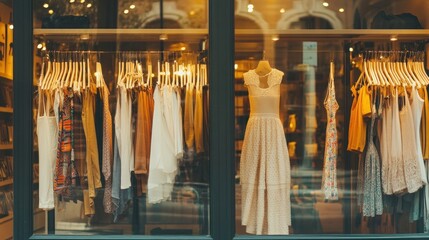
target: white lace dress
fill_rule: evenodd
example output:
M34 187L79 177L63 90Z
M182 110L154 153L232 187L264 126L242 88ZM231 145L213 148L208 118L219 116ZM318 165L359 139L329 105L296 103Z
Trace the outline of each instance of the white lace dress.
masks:
M274 68L268 75L268 88L260 88L260 77L253 69L244 74L244 81L248 88L249 94L251 115L247 124L242 150L240 165L240 179L242 190L242 224L246 226L246 232L253 234L288 234L291 223L290 182L290 163L283 126L279 118L280 84L284 73Z

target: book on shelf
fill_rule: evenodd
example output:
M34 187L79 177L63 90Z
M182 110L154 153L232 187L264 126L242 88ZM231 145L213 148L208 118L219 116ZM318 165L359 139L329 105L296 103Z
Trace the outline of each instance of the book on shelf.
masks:
M0 89L0 106L9 107L13 107L13 100L12 87L8 86L2 86Z
M13 125L4 121L0 120L0 143L3 144L11 144L13 141Z
M11 156L4 156L0 158L0 181L2 181L13 178L13 157Z
M0 192L0 218L5 217L9 215L8 207L7 205L6 194L4 192Z

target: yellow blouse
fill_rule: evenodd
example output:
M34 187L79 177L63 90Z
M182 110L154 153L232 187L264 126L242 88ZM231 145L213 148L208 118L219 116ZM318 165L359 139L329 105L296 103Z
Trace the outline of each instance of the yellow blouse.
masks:
M371 104L370 95L366 86L361 87L358 94L355 89L354 85L351 90L354 97L351 110L350 117L349 131L348 144L347 150L350 151L363 152L365 147L366 139L366 121L363 119L371 114Z

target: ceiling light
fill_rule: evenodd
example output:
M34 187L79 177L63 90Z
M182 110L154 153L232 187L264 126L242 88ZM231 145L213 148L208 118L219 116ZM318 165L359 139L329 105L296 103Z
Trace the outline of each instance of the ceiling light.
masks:
M90 4L89 2L87 5L87 8L91 8L92 6L91 2Z
M254 9L254 5L251 3L250 2L247 6L248 10L249 13L253 12Z
M124 11L124 14L128 14L129 12L128 8L127 10L126 8Z
M165 34L161 34L159 38L162 42L163 41L168 40L168 36Z
M397 41L398 40L397 36L391 36L390 41Z
M48 3L44 3L43 6L45 8L49 8L49 4Z
M134 4L130 5L129 9L130 8L131 9L135 9L136 6Z
M80 39L83 40L88 40L90 38L89 35L90 34L82 34L81 36L80 34Z
M273 35L272 38L273 41L278 41L279 40L279 36L277 35Z
M329 3L328 2L324 2L321 4L325 7L328 7L329 5Z
M339 8L339 10L338 11L342 13L346 10L343 8Z
M282 7L280 10L280 13L284 13L285 11L284 7L283 9Z
M14 29L14 25L12 24L10 24L9 27L9 29L13 30Z
M54 12L51 8L48 12L48 13L52 15Z
M38 49L42 49L43 46L40 42L37 46Z

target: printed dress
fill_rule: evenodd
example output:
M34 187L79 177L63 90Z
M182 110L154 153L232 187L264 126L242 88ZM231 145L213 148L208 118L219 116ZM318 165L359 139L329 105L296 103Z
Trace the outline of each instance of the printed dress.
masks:
M338 148L337 138L336 119L335 115L339 107L335 97L334 70L335 72L334 65L331 61L330 68L330 77L327 94L324 103L327 114L328 122L327 121L326 134L325 148L324 159L324 166L322 182L322 190L324 193L326 200L338 200L337 178L336 175L336 167Z
M273 69L267 76L268 88L263 88L259 87L260 77L253 69L244 74L244 81L247 86L249 91L250 107L251 113L247 125L242 149L240 165L240 179L242 190L242 224L246 226L246 232L253 234L288 234L291 223L290 184L290 163L283 126L279 118L280 84L282 80L283 72Z

